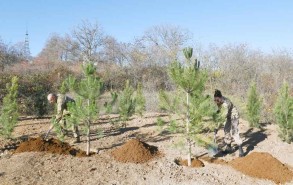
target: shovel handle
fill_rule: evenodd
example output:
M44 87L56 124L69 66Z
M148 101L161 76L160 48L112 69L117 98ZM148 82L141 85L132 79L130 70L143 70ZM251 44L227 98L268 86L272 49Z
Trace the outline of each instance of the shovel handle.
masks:
M216 139L217 131L215 129L214 134L214 139L213 137L214 140L215 145L216 143Z
M44 138L45 139L47 139L48 136L52 129L53 129L54 125L53 124L47 132Z

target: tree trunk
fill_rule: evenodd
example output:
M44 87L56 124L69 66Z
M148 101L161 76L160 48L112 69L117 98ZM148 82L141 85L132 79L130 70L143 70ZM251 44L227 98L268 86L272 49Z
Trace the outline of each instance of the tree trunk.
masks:
M90 118L89 114L90 116L90 110L88 113L87 128L88 126L87 131L87 149L86 154L89 155L90 151L90 124L91 126ZM90 108L90 101L89 98L87 104L88 102L88 108Z
M87 148L86 155L89 155L90 153L90 121L88 121L88 123L87 128L88 126L87 131Z
M187 106L187 114L186 129L187 140L188 154L187 158L188 162L188 166L191 166L191 142L189 136L190 119L189 100L189 93L185 94L188 96L186 96Z

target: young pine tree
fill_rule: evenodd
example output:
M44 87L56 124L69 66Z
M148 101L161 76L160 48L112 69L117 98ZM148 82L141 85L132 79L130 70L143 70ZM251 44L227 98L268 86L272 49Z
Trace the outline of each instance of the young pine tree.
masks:
M172 93L172 98L168 97L167 93L161 91L160 96L160 104L161 108L170 112L177 114L180 118L183 114L183 122L172 119L168 127L169 130L174 132L179 133L186 139L186 144L188 152L187 161L188 159L188 166L192 165L191 164L191 148L194 143L198 144L202 141L207 139L201 135L204 129L209 128L211 129L216 126L212 120L216 113L216 108L209 96L204 95L205 85L207 78L207 72L199 69L200 63L198 60L191 61L193 48L186 48L183 50L186 61L183 65L178 61L174 61L169 68L169 75L173 82L177 85L177 98L176 93Z
M137 86L136 92L136 96L135 98L136 100L135 113L137 113L141 116L142 116L146 108L145 106L146 100L143 94L142 87L143 86L139 83Z
M14 76L11 81L11 83L8 83L6 86L7 93L3 100L3 105L1 110L0 121L0 136L2 136L6 138L11 138L11 135L17 123L18 115L17 95L18 93L18 77Z
M279 135L282 139L288 143L291 143L293 140L293 98L289 93L289 87L287 83L284 83L279 92L278 98L274 108L274 113L276 121L280 129L280 133Z
M105 102L104 106L106 110L107 115L108 114L112 113L113 109L113 107L116 103L118 96L119 95L115 92L110 92L111 94L111 101L109 102Z
M256 89L256 85L253 81L253 83L251 83L248 93L247 105L246 105L248 120L251 127L258 127L259 129L260 125L259 123L260 119L261 107L262 102L260 97Z
M119 106L118 104L119 114L120 119L122 122L122 126L126 127L126 121L128 121L130 117L136 113L142 116L144 111L145 111L145 98L143 95L141 83L140 85L139 83L135 92L135 89L130 86L129 80L127 80L125 86L124 90L119 94Z
M125 86L124 90L120 93L118 97L119 97L119 108L118 106L119 111L119 115L120 119L122 121L124 128L126 125L126 121L128 121L131 116L135 113L136 101L135 97L134 96L134 89L130 86L129 81L130 80L127 80Z
M78 95L74 104L69 105L69 110L71 114L69 119L68 119L71 124L77 125L81 125L84 129L82 129L86 132L87 142L87 147L86 152L88 156L90 152L90 136L91 126L94 121L98 119L99 115L99 106L96 104L99 98L103 91L102 92L103 87L103 83L100 78L96 74L96 67L91 63L87 63L83 68L84 76L81 80L77 81L75 78L69 77L68 82L70 85L70 89Z

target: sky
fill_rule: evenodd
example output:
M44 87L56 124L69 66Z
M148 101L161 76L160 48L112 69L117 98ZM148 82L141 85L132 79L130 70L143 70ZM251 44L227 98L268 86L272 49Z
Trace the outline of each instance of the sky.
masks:
M118 41L125 42L132 42L134 38L143 35L144 32L154 26L161 25L168 25L179 26L180 28L189 30L193 36L193 40L204 45L215 44L219 45L243 43L248 44L251 48L258 49L264 52L269 52L276 49L286 49L291 50L293 45L293 1L289 0L177 0L65 0L0 0L0 39L6 43L13 44L19 42L24 42L26 30L28 28L30 48L32 56L36 56L41 51L51 34L70 34L74 28L84 20L91 22L98 22L102 27L106 35L114 36Z

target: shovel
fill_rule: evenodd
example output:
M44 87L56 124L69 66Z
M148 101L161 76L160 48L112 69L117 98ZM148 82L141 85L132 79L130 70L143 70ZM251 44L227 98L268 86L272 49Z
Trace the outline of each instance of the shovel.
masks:
M209 156L212 157L213 157L219 153L218 146L216 140L216 133L218 132L214 131L214 133L213 144L210 144L207 149L208 149Z
M50 132L51 132L55 125L54 124L56 123L52 124L48 131L47 132L44 138L42 139L47 140L47 138ZM55 124L59 124L59 123L62 118L63 117L60 118L53 121L57 123ZM52 118L52 120L53 120L53 119Z
M47 140L47 138L52 129L53 129L54 125L53 124L47 132L44 138L42 139Z

